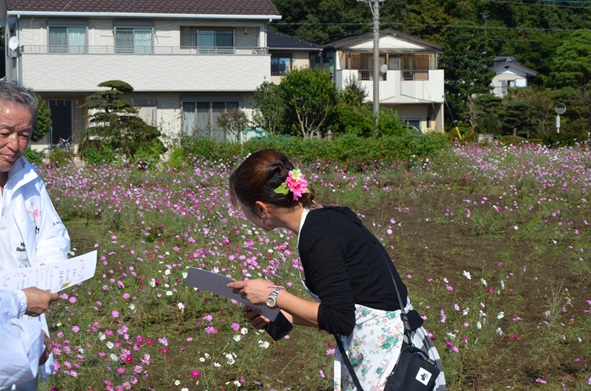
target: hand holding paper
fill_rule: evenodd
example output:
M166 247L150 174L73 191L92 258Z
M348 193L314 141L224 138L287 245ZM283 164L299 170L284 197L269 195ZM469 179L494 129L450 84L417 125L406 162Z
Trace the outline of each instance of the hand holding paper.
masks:
M261 311L261 314L270 320L273 321L279 313L279 309L272 309L264 305L255 305L238 293L234 293L232 289L226 285L230 283L235 282L235 280L219 274L196 268L189 268L188 275L186 281L186 285L205 290L227 297L253 309L257 309Z
M55 262L43 265L37 265L27 268L15 269L0 271L0 289L11 290L17 290L32 287L36 287L43 290L51 289L51 292L57 292L89 279L93 277L96 269L97 255L97 250L60 262Z

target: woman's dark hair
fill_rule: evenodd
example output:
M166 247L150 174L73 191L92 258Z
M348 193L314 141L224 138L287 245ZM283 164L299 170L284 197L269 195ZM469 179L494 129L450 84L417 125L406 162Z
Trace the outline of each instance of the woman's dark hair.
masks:
M310 193L305 193L301 198L296 201L293 200L293 194L289 192L285 195L276 193L275 189L281 185L286 179L290 170L295 168L286 155L280 152L272 150L261 150L247 157L234 172L230 175L229 184L231 200L234 205L240 204L252 211L253 211L256 201L261 201L279 207L288 208L292 208L299 204L305 206L309 206L313 203L314 193L310 188Z

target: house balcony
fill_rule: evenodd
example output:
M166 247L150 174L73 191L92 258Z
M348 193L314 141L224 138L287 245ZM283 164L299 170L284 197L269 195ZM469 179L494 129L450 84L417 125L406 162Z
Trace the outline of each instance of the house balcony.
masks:
M254 91L263 81L270 81L270 56L264 47L205 48L152 46L154 47L118 48L114 46L55 47L29 45L21 47L18 62L19 81L39 92L87 92L96 91L98 83L115 79L127 82L139 92L174 91L214 91L221 92Z
M379 98L381 103L386 104L401 104L424 103L432 102L441 103L444 101L444 71L439 69L431 70L389 70L385 73L380 72L379 79ZM354 79L366 93L366 100L373 100L373 71L360 69L348 69L346 70L336 70L334 77L336 85L340 89L344 89Z

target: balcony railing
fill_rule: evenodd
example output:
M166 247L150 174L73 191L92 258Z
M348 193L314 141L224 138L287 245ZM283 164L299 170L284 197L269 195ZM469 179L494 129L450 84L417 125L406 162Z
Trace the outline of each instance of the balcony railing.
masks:
M402 72L402 76L403 80L408 81L428 81L429 79L429 70L403 70Z
M371 70L359 70L358 72L359 74L358 79L364 81L373 80L373 71ZM379 80L387 81L387 73L385 73L379 72Z
M192 47L158 46L138 46L134 47L108 46L75 46L71 45L67 46L29 45L25 45L21 47L21 53L32 54L69 54L73 55L96 54L135 54L139 55L143 54L170 55L268 55L268 48L264 47Z

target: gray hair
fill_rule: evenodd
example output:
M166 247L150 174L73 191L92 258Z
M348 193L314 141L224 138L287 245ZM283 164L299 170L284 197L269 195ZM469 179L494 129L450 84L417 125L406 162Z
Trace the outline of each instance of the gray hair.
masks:
M31 113L33 122L35 122L38 110L38 100L36 94L29 89L14 81L0 81L0 105L5 104L14 104L26 107Z

